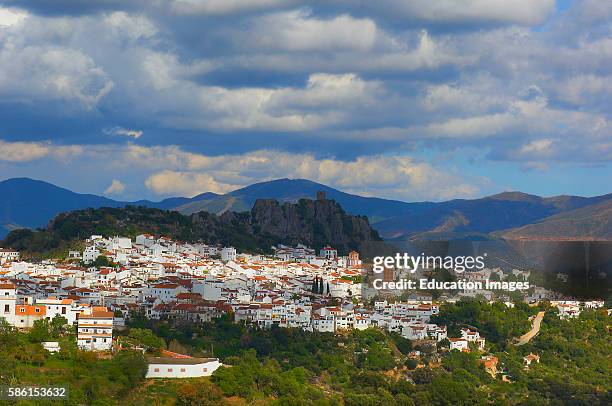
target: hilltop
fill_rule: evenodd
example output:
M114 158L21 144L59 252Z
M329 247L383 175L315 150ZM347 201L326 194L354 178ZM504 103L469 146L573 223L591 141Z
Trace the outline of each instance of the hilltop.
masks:
M251 211L239 213L226 212L219 216L206 212L199 212L188 216L172 211L144 207L128 206L121 208L110 208L86 209L63 213L55 217L45 229L35 231L27 229L14 230L8 234L2 245L23 251L32 255L43 255L49 252L65 249L73 242L95 234L107 236L121 235L133 237L142 233L161 234L180 241L215 243L231 246L243 251L269 253L272 245L281 243L293 245L301 243L317 248L330 244L345 254L351 250L366 250L373 244L382 244L378 233L371 228L366 217L349 215L333 200L314 200L301 199L296 203L280 203L273 200L257 200Z

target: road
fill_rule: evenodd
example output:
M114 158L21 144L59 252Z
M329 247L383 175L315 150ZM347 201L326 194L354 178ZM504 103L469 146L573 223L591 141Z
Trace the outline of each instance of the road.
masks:
M539 332L544 315L545 311L540 311L533 320L532 325L532 329L528 332L520 337L519 338L517 344L518 346L523 345L529 342L532 338L536 336Z

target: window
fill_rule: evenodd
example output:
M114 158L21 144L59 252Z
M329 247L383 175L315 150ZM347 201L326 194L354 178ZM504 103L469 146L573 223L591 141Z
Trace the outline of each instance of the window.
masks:
M168 368L167 372L173 372L173 369L172 368Z
M185 368L181 368L180 371L181 372L185 372Z
M40 311L40 308L36 308L35 311L37 313L41 312Z
M21 308L20 311L20 312L25 313L25 308Z
M207 368L203 368L203 372L207 372Z
M155 368L154 371L155 372L159 372L159 368Z
M10 311L10 305L5 305L4 308L4 313L9 313Z
M62 314L66 314L66 308L64 307L62 307Z

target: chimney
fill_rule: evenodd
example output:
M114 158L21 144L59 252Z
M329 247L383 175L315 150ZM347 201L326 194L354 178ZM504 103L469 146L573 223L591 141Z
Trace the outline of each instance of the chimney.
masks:
M319 201L326 200L326 195L324 191L317 191L316 198Z

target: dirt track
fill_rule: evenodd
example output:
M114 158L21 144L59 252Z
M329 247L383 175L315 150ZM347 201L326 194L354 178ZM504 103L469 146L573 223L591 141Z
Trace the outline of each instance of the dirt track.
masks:
M544 315L545 311L540 311L533 320L532 325L532 329L528 332L520 337L519 338L517 344L518 346L523 345L529 342L533 337L539 333L539 332Z

